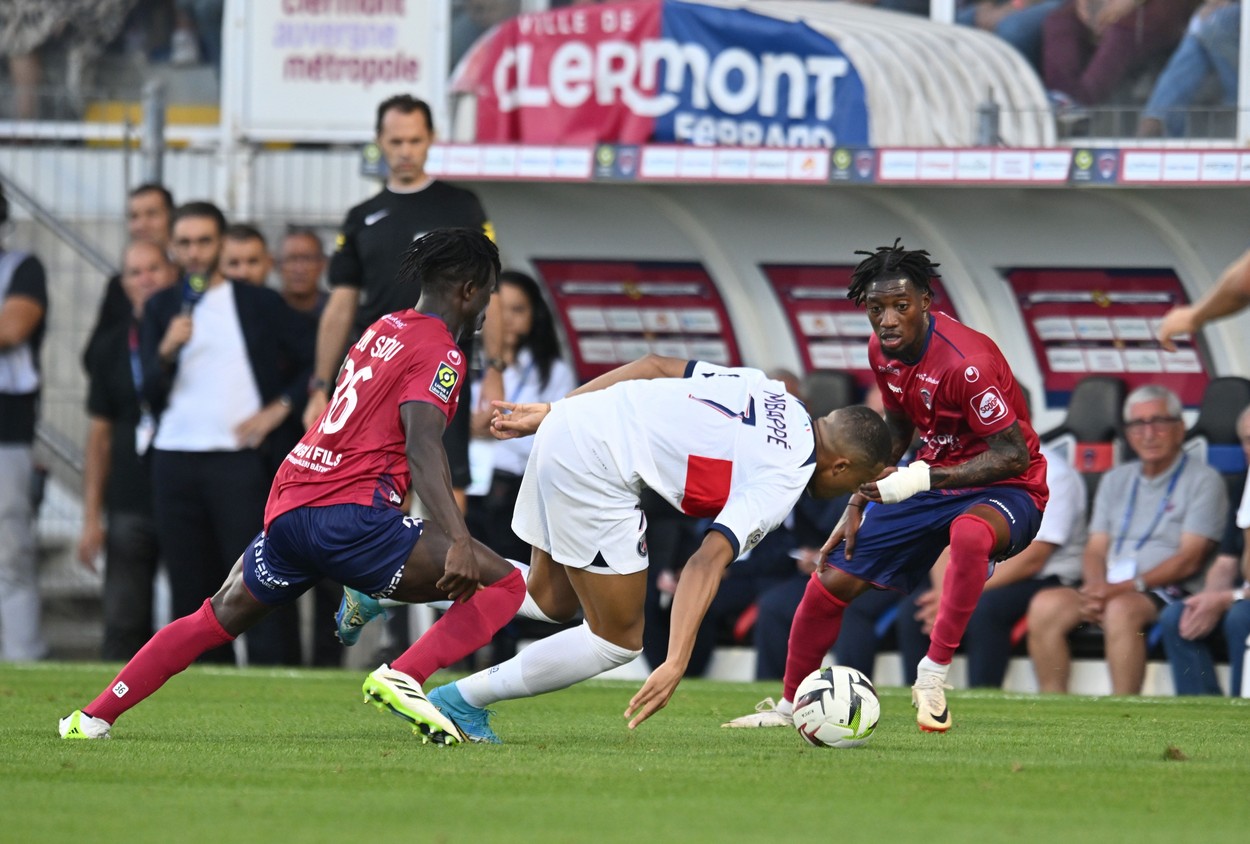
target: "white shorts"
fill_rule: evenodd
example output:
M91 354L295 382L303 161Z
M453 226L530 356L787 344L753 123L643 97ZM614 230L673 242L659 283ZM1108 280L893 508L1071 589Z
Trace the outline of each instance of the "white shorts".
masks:
M647 569L646 521L636 493L602 467L585 461L572 441L567 415L558 402L536 433L515 506L512 528L518 538L550 554L555 562L569 567L607 574L632 574Z

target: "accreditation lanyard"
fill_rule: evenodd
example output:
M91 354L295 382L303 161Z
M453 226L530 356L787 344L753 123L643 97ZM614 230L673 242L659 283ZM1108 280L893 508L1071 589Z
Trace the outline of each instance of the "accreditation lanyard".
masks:
M513 389L511 395L507 397L507 401L511 403L516 403L534 368L534 362L531 360L520 374L519 379Z
M1185 467L1188 457L1187 453L1182 458L1176 470L1173 472L1164 495L1149 527L1137 542L1133 552L1140 551L1157 527L1166 509L1175 490L1179 478ZM1140 479L1139 474L1134 480L1130 496L1130 500L1123 517L1121 528L1115 546L1115 555L1119 555L1128 532L1135 506Z
M128 337L130 369L140 411L140 417L135 428L135 444L136 454L142 458L150 446L155 433L155 421L143 392L143 370L140 352L139 334L137 325L132 321L129 328Z

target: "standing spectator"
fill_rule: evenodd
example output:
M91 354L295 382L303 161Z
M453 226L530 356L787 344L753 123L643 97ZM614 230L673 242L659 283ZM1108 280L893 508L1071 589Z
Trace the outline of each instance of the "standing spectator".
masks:
M302 402L311 358L311 342L304 325L273 290L226 280L219 267L225 220L219 209L207 202L194 202L181 206L174 215L173 245L178 262L188 273L179 285L154 295L147 304L142 332L145 397L160 420L153 446L153 484L159 541L169 572L175 617L191 614L224 578L237 553L260 528L272 474L261 449L269 436ZM248 636L251 662L290 661L290 635L270 635L260 626Z
M101 337L90 368L87 406L89 421L83 476L84 523L78 551L80 561L93 571L101 548L106 550L103 594L104 634L101 656L102 660L129 660L152 635L153 583L160 557L153 514L148 448L156 426L152 414L142 396L142 367L139 349L139 332L144 306L152 294L171 286L178 274L163 246L137 239L128 246L123 257L122 284L132 306L129 323L115 326Z
M326 258L321 238L314 230L307 228L291 228L284 235L279 256L280 294L288 306L311 321L311 329L315 333L318 321L328 296L320 284L326 265Z
M1245 581L1250 574L1250 554L1246 553L1243 531L1250 526L1250 478L1248 478L1240 505L1230 520L1221 552L1209 570L1202 591L1164 609L1160 617L1164 645L1172 671L1176 693L1182 695L1221 694L1211 648L1217 627L1222 628L1230 667L1230 695L1243 695L1243 662L1250 630L1250 610ZM1237 431L1244 452L1250 459L1250 406L1238 414Z
M1044 20L1042 49L1043 75L1046 85L1063 104L1069 100L1083 106L1095 106L1107 102L1121 83L1144 68L1153 60L1169 53L1180 39L1188 18L1199 0L1069 0Z
M578 386L573 371L563 359L554 319L537 282L524 272L506 271L500 274L498 293L503 324L502 362L505 400L518 404L549 402L562 398ZM528 561L529 545L516 537L511 528L512 517L521 481L533 442L531 437L497 441L488 439L493 465L491 488L481 502L478 523L482 531L477 537L502 557ZM483 406L473 416L473 431L476 436L489 438L489 427L493 408Z
M1144 630L1158 620L1161 609L1201 587L1201 568L1211 557L1224 531L1228 503L1224 482L1215 470L1183 453L1184 426L1179 398L1165 387L1149 385L1134 389L1125 400L1123 416L1126 440L1138 459L1110 470L1098 485L1083 562L1083 586L1046 589L1034 596L1028 608L1029 650L1042 692L1067 692L1071 663L1068 634L1082 623L1099 624L1104 631L1105 653L1114 695L1140 694L1148 655Z
M1169 351L1176 351L1175 340L1178 336L1187 335L1194 336L1206 323L1238 313L1250 303L1250 250L1247 250L1225 269L1215 284L1205 292L1198 302L1190 305L1178 305L1166 313L1157 330L1157 335L1161 345Z
M1032 543L1019 554L998 564L985 584L985 590L970 620L963 647L967 660L970 687L1002 688L1011 654L1013 629L1026 614L1032 596L1045 589L1062 586L1076 587L1081 580L1082 558L1087 536L1085 486L1080 476L1065 458L1043 447L1041 452L1047 461L1047 481L1050 497L1037 534ZM923 651L936 616L945 564L943 559L932 571L933 587L908 604L914 611L900 612L896 625L902 651ZM905 647L904 640L913 643Z
M957 14L957 23L975 27L994 34L1015 48L1036 68L1041 67L1041 49L1043 25L1047 17L1060 6L1063 0L976 0L961 7Z
M157 245L168 253L174 206L172 195L164 186L154 183L145 183L129 191L126 203L126 219L128 236L131 241L146 241ZM132 302L123 289L121 273L108 279L95 323L83 352L83 370L90 371L95 350L100 338L116 326L129 324L132 312Z
M1230 0L1206 0L1191 20L1185 35L1156 81L1143 112L1138 131L1139 137L1186 136L1188 111L1196 102L1203 89L1212 78L1218 81L1223 106L1233 106L1237 103L1241 4Z
M38 588L32 505L33 447L41 380L39 357L46 326L48 299L44 267L37 257L26 252L0 250L0 658L6 661L31 661L41 659L47 650L41 631L41 608ZM0 232L9 220L9 205L0 185Z
M238 223L231 225L226 229L223 241L221 257L221 271L226 279L245 282L255 286L265 286L273 264L264 235L254 225Z

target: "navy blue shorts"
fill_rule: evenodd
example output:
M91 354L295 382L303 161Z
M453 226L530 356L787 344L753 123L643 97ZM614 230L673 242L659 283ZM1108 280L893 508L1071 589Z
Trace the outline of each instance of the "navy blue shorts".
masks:
M1010 546L996 559L1005 559L1018 553L1030 544L1040 527L1041 513L1026 490L1015 487L998 486L977 489L927 491L895 504L867 503L856 538L853 559L846 560L843 542L827 558L830 565L875 585L909 594L920 584L950 541L949 528L954 519L977 504L986 504L1002 512L1010 528ZM992 564L986 574L992 573Z
M319 507L300 507L281 515L256 537L245 553L243 568L244 583L253 596L263 604L275 606L292 601L322 578L328 578L375 597L388 597L398 584L408 558L423 532L423 521L394 508L349 504L339 504Z

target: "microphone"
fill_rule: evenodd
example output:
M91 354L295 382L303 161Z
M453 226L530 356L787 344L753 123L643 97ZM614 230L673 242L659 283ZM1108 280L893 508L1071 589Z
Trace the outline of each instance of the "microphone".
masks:
M199 274L190 274L184 278L181 315L189 315L194 307L203 296L207 286L207 280Z

